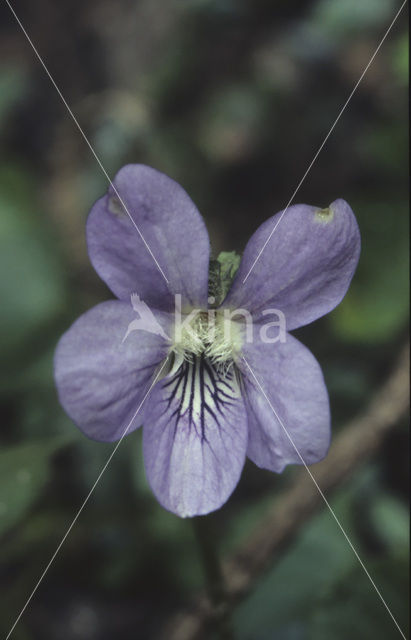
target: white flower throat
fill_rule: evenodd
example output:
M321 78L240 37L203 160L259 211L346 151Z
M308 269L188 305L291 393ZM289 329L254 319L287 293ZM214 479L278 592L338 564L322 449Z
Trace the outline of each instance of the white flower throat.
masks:
M202 355L216 365L231 365L239 356L243 342L243 324L232 319L232 312L228 309L220 310L210 309L206 311L194 310L179 321L176 320L172 350L177 356L182 357L186 360L191 361L196 357Z

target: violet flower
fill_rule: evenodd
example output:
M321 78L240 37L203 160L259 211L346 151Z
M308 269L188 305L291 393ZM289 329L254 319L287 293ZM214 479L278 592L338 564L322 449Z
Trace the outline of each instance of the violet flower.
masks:
M220 507L229 497L238 482L247 455L257 466L280 473L288 463L315 463L325 456L330 442L330 418L328 397L320 366L308 349L287 332L285 340L261 339L268 308L274 308L284 313L288 331L309 323L332 310L344 297L358 262L361 240L354 214L347 203L339 199L323 210L307 205L290 206L250 273L251 266L281 214L274 216L261 225L248 242L230 291L214 313L213 334L207 318L210 252L208 234L200 214L184 190L170 178L144 165L128 165L120 170L113 182L134 221L134 226L112 189L92 207L87 223L88 252L94 268L118 299L101 303L80 317L62 337L55 354L55 375L61 404L76 424L90 438L103 441L118 441L130 421L129 432L144 424L143 445L146 474L154 494L165 508L183 517L205 514ZM160 331L132 331L123 339L136 316L129 299L135 293L155 318ZM176 339L174 293L180 295L184 313L200 310ZM253 314L252 338L245 333L244 318L235 311L240 308ZM229 338L222 330L223 317L231 312ZM136 229L136 224L169 282L163 276ZM144 399L161 367L165 370Z

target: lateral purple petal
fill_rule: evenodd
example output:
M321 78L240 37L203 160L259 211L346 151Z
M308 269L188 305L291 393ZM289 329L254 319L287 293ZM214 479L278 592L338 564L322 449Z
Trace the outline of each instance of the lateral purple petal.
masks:
M206 306L208 289L209 239L205 225L197 209L189 197L179 184L162 173L143 165L127 165L118 172L114 180L115 188L129 211L129 217L111 185L107 194L96 202L89 215L87 223L87 240L90 259L96 271L119 299L126 299L135 291L150 307L170 311L174 309L174 294L181 294L183 305ZM167 284L161 270L169 282Z
M262 319L262 312L270 308L278 309L285 314L287 330L291 330L309 323L327 313L339 304L347 291L358 262L360 251L360 234L355 217L349 205L342 199L335 201L325 210L305 205L291 206L280 220L282 211L262 224L248 242L237 274L223 306L249 309L257 321ZM275 229L264 249L264 245L274 228ZM262 249L259 259L254 262Z
M287 464L311 464L319 461L326 455L330 441L330 414L328 396L321 369L317 361L308 349L292 336L287 334L285 343L266 344L257 341L244 347L243 354L250 368L242 361L238 362L244 377L245 400L248 416L249 437L247 455L256 465L280 473ZM261 387L269 401L264 396Z
M166 356L168 348L166 340L160 336L144 330L132 331L122 343L129 325L136 317L130 304L116 300L104 302L79 317L59 341L55 354L55 378L60 401L65 410L85 435L95 440L108 441L118 440L123 434L129 422L132 421L127 433L141 425L141 411L132 419L144 397L155 374L157 368ZM167 329L167 319L162 312L159 322Z
M164 507L182 517L206 514L220 507L228 498L237 484L244 464L247 442L247 418L234 370L224 376L220 374L204 359L195 358L192 363L184 362L178 370L156 384L148 400L143 431L144 458L148 480L155 495Z

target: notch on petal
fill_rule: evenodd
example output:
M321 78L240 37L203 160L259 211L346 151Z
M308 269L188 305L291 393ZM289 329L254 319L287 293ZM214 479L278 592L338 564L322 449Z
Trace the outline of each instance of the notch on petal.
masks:
M120 217L126 215L126 212L124 207L117 196L111 196L108 200L108 210L113 214Z
M321 209L318 209L315 213L315 219L319 222L327 224L328 223L332 221L334 217L334 213L330 205L329 207Z

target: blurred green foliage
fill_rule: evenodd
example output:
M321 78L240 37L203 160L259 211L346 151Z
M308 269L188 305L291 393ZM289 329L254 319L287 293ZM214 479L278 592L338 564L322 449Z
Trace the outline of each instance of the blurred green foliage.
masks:
M0 452L0 535L18 523L21 518L25 516L32 505L40 496L49 478L49 467L51 456L67 442L68 437L57 437L9 447L4 447Z
M0 317L0 349L3 354L12 353L16 356L19 351L30 348L30 343L38 330L52 321L60 311L64 301L65 288L60 266L47 230L46 221L41 219L32 177L17 168L0 166L0 206L2 214L0 222L0 271L3 275L0 281L0 296L2 303L2 313Z
M394 638L396 633L391 620L335 521L329 512L324 512L313 520L300 535L290 551L264 579L235 615L236 637L243 639L276 637L280 639L323 640L327 638ZM406 507L386 494L369 467L352 482L348 491L340 492L333 501L333 509L365 563L372 577L391 604L396 603L394 613L404 631L407 624L407 602L400 597L407 592L408 516ZM373 487L372 496L367 491L367 499L360 500L363 519L369 515L380 544L391 548L392 560L388 561L367 553L357 521L358 509L353 508L353 497L362 493L366 484Z
M394 0L234 1L201 0L135 3L75 2L53 7L42 0L34 7L25 0L19 4L19 14L110 175L127 162L144 162L168 173L186 187L206 219L215 254L242 250L249 236L263 220L284 207L376 47L398 7ZM58 337L80 313L111 295L93 272L87 258L83 225L92 202L106 189L106 181L4 4L0 28L5 42L0 64L0 382L1 414L0 451L0 546L1 631L8 631L111 452L111 446L85 440L60 409L53 384L52 357ZM295 199L323 206L340 196L349 201L357 215L363 240L360 266L345 300L332 314L297 333L321 361L330 392L335 431L365 405L387 373L406 334L408 307L407 149L406 144L408 41L402 17L391 33ZM126 438L14 633L15 640L90 640L155 638L160 624L203 583L202 568L190 524L164 511L154 500L145 478L139 432ZM234 622L238 639L398 638L398 633L328 511L310 521L295 542L235 613ZM406 625L405 569L408 523L405 505L407 469L405 424L386 440L382 452L341 490L331 503L401 625ZM216 546L227 553L250 531L293 474L271 475L248 464L235 495L214 518L217 534Z

